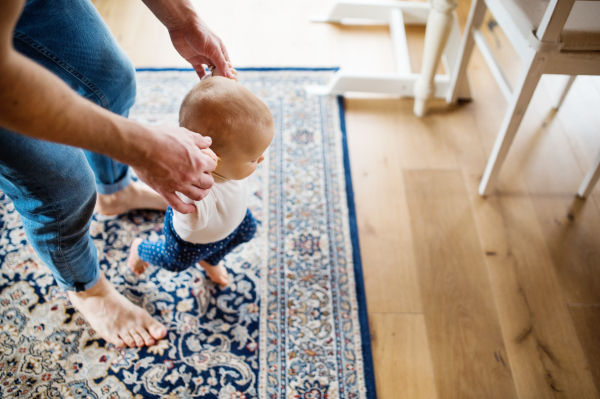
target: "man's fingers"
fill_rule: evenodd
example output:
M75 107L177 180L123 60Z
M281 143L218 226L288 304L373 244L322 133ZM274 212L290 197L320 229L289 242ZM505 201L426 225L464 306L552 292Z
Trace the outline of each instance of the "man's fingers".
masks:
M196 64L192 65L193 68L199 77L200 78L204 77L207 74L203 64Z
M212 143L212 139L208 136L203 136L199 134L195 133L193 133L193 140L195 145L200 149L208 148Z
M214 185L214 181L213 176L209 173L203 173L198 177L198 181L193 184L201 189L209 190ZM216 167L216 163L215 162L211 160L215 165ZM214 170L213 168L211 171Z
M189 198L194 201L200 201L206 197L209 194L210 190L208 189L202 189L198 187L194 186L189 186L181 193L183 194Z
M220 48L216 49L215 50L214 55L215 59L211 59L216 68L220 71L222 75L228 78L233 78L233 75L227 62L228 61L223 53Z
M222 42L221 45L221 50L227 62L231 62L228 52L224 44Z
M191 204L187 204L182 201L176 194L172 193L163 193L163 196L171 208L183 214L193 213L196 209L195 205Z

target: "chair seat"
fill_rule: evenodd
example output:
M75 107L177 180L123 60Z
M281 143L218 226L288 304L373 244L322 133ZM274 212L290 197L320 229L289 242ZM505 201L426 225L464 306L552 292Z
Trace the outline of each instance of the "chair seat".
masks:
M562 32L561 36L563 44L562 51L600 51L600 1L576 1ZM520 28L523 35L527 38L531 32L537 30L540 24L544 14L551 0L499 0L514 19L516 25Z

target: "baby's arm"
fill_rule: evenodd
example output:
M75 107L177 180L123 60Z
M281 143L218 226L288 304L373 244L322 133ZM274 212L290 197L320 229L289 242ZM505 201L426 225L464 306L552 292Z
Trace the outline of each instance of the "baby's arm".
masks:
M190 231L196 231L204 229L207 225L210 217L216 208L217 197L213 191L214 187L202 201L194 201L183 195L177 193L184 203L196 205L196 211L189 214L184 214L174 211L174 216L182 227Z

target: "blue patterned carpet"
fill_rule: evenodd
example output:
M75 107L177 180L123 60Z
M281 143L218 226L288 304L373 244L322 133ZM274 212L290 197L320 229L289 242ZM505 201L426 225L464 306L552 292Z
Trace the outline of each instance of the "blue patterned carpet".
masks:
M344 132L342 103L335 98L306 95L304 85L327 83L333 72L329 70L241 70L240 81L265 101L275 117L276 131L268 156L251 179L250 207L260 224L255 238L224 258L233 283L221 290L194 267L178 275L151 266L145 276L135 277L125 265L130 243L134 237L161 240L163 213L137 212L114 218L95 218L90 228L105 274L129 299L143 307L168 327L168 337L151 348L119 349L100 339L57 287L51 275L27 243L18 214L9 199L0 192L0 398L133 398L312 399L375 398L370 348ZM198 79L194 72L173 70L153 71L138 71L138 100L129 117L142 122L177 124L178 107L184 95Z

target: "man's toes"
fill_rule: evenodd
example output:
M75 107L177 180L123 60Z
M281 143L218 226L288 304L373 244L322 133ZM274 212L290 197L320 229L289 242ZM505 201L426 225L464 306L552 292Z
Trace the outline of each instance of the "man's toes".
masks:
M146 346L150 346L154 345L156 341L151 336L148 331L141 327L138 327L136 330L138 334L142 337Z
M124 342L127 346L131 348L136 347L136 344L133 338L129 333L128 331L124 331L124 332L119 335L119 336Z
M159 340L165 337L167 333L167 331L165 327L161 324L157 322L156 323L150 326L148 330L150 334L155 340Z
M112 344L120 348L122 348L126 347L126 345L123 341L122 339L121 339L117 336L112 336L105 339L107 342Z
M138 332L134 330L132 330L131 329L130 334L134 340L137 347L141 347L145 345L144 340L140 334L138 334Z

